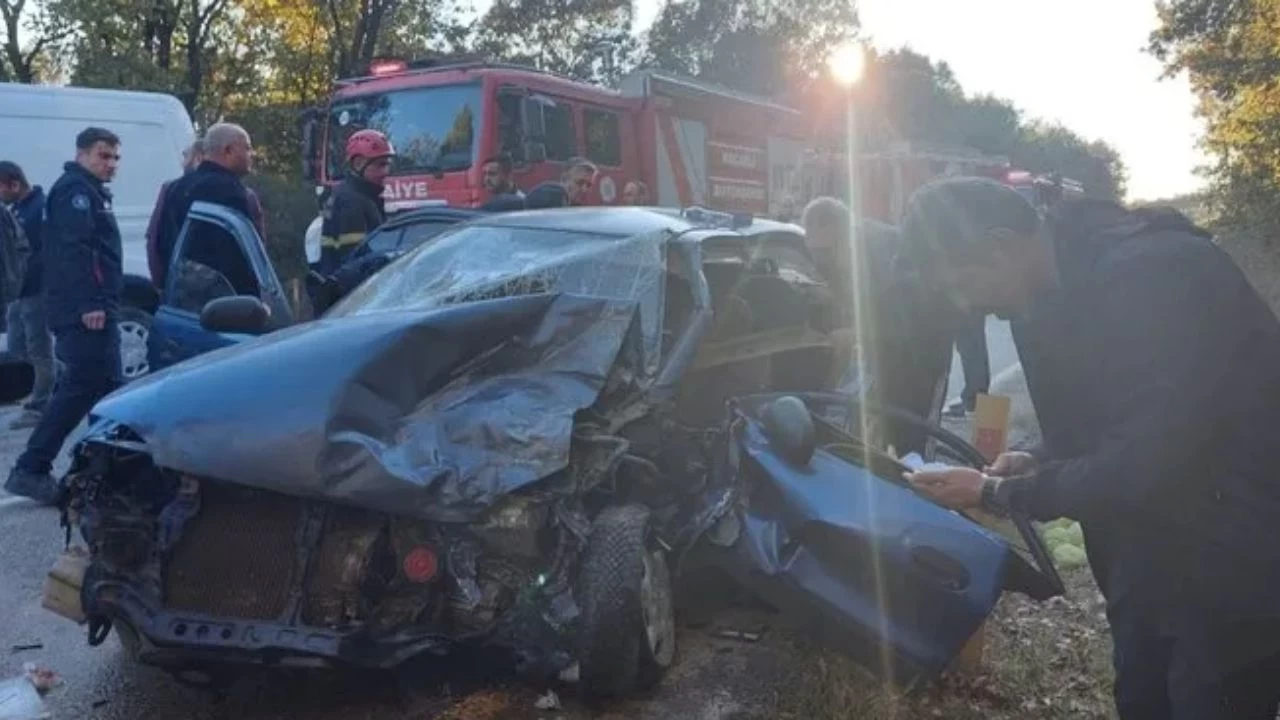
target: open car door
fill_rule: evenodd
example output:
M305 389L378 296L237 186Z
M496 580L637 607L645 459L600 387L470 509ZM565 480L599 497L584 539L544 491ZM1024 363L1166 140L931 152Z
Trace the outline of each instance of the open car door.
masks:
M237 295L251 295L259 298L270 309L272 330L293 324L293 312L261 239L251 221L239 212L212 203L198 202L193 204L176 242L172 262L153 323L149 343L149 358L152 369L156 370L221 347L242 341L250 336L209 331L200 324L201 312L208 303L219 298Z
M739 500L709 536L718 563L754 593L881 675L897 683L935 675L948 665L989 614L1003 591L1012 589L1042 600L1062 592L1063 586L1039 535L1026 519L1014 519L1020 539L1007 537L917 494L900 478L905 468L890 456L871 449L822 418L838 405L847 414L857 401L836 394L753 396L731 402L724 460L716 484L734 488ZM779 428L774 404L781 398L803 401L808 410L807 451L796 452L788 430ZM981 456L961 439L936 427L929 431L952 452L981 464Z

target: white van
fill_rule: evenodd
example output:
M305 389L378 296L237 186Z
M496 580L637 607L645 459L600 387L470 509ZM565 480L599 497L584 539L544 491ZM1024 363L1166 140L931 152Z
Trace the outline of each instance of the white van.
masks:
M161 184L181 174L182 153L195 139L192 120L179 99L159 93L0 83L0 158L20 164L31 183L48 189L62 173L64 163L75 159L75 136L88 126L100 126L117 134L121 139L121 161L116 178L109 186L113 194L113 208L123 237L125 273L147 276L145 233Z

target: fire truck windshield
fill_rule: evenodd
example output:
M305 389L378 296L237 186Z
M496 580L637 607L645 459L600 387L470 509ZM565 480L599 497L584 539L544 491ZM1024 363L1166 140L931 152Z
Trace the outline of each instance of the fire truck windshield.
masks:
M405 89L338 99L334 101L329 115L327 169L329 178L338 179L344 174L344 148L348 137L356 131L371 128L386 133L397 153L392 173L407 175L438 171L445 172L468 169L473 164L482 95L480 85L476 83Z

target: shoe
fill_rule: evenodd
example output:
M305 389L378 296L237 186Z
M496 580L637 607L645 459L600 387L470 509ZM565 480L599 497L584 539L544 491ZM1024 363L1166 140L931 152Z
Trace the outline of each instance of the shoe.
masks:
M26 410L16 418L12 422L9 426L10 429L17 430L32 428L38 424L42 417L41 412L28 409Z
M11 472L4 486L5 490L11 494L29 498L42 505L53 506L58 503L60 496L58 485L50 473L46 472L42 473L25 470L15 467Z
M965 418L967 410L965 402L959 400L949 405L942 414L946 417L955 418Z

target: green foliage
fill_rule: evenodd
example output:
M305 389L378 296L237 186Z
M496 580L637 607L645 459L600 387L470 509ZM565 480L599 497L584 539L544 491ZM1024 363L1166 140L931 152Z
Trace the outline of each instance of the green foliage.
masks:
M632 37L633 7L631 0L495 0L494 4L479 22L474 43L475 48L491 57L522 64L584 80L606 83L614 81L634 62L636 43Z
M1280 224L1280 85L1274 80L1280 73L1280 0L1176 0L1160 4L1161 27L1151 36L1151 51L1166 63L1169 73L1187 72L1200 101L1199 110L1208 127L1202 144L1214 160L1205 170L1212 183L1206 202L1216 222L1227 227L1247 227L1261 236L1271 236Z
M834 49L855 37L858 22L854 3L843 0L667 0L647 36L646 65L761 95L778 96L798 85L807 85L823 74L826 60Z

